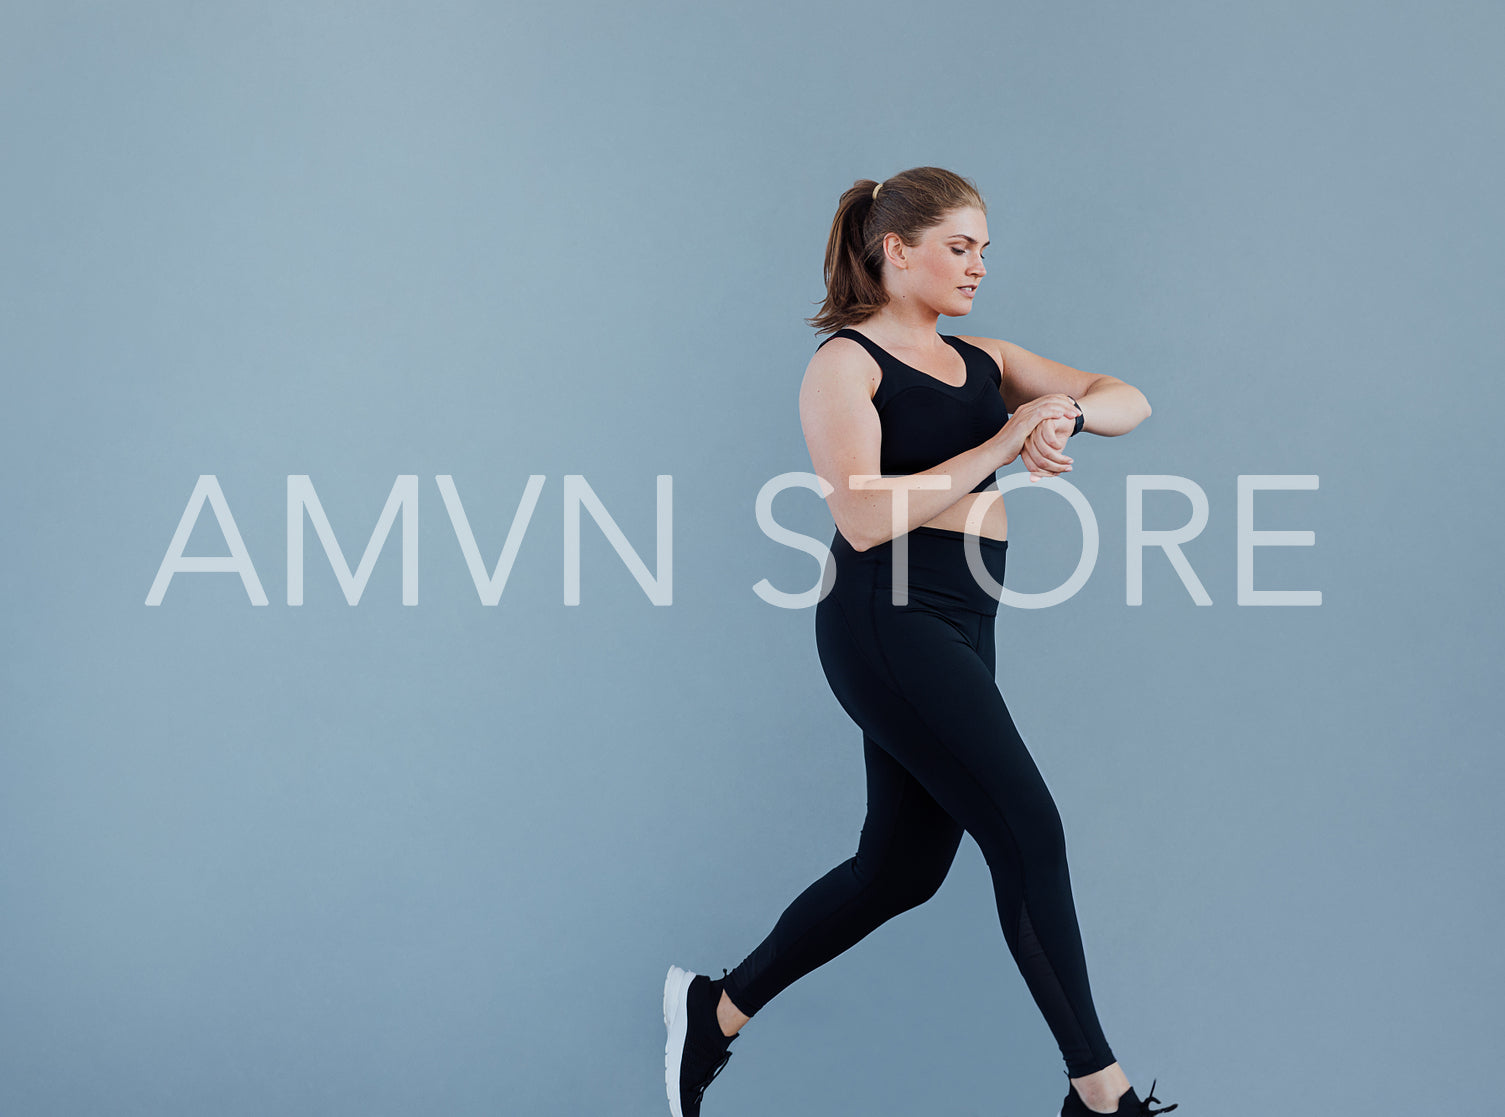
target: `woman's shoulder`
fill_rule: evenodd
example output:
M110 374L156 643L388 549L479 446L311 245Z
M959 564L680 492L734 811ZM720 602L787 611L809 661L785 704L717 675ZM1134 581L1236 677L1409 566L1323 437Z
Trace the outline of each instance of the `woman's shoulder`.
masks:
M848 359L868 351L868 346L863 344L863 337L857 331L843 327L832 332L816 345L815 355L835 356L840 360L843 355Z
M807 366L805 380L807 384L816 385L826 384L850 386L861 385L869 399L874 395L881 380L882 372L867 349L848 332L837 331L823 340L812 355Z

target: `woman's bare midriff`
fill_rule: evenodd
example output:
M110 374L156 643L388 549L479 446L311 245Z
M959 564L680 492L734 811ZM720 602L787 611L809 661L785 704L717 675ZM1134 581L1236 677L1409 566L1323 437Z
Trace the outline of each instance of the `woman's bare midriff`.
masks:
M926 526L1002 540L1007 538L1007 517L1003 499L996 490L985 490L981 492L969 493L935 517L925 523ZM989 502L985 512L980 513L981 523L968 530L967 519L972 508L981 501Z

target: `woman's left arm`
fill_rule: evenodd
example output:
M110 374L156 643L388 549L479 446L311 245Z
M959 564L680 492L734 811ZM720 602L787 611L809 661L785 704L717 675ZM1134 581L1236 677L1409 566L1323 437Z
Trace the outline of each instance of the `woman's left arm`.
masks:
M1029 400L1052 393L1064 393L1077 400L1083 419L1083 431L1106 436L1122 435L1132 430L1152 414L1149 402L1141 391L1116 377L1086 372L1036 354L1010 342L999 339L965 338L994 355L1001 369L1000 392L1010 413Z

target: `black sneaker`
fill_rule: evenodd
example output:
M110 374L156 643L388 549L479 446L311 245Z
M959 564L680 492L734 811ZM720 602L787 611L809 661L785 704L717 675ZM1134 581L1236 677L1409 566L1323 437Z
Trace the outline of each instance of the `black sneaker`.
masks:
M704 1090L730 1059L731 1052L727 1049L736 1036L727 1037L721 1031L716 1014L722 984L671 965L666 978L663 1000L663 1015L668 1034L665 1051L666 1085L672 1117L699 1117Z
M1152 1117L1157 1114L1167 1113L1177 1108L1177 1103L1158 1109L1152 1109L1149 1103L1160 1101L1153 1094L1154 1085L1159 1079L1152 1081L1152 1088L1144 1100L1139 1099L1132 1086L1119 1098L1117 1109L1113 1112L1120 1117ZM1111 1117L1088 1108L1077 1092L1073 1083L1069 1083L1069 1091L1057 1117Z

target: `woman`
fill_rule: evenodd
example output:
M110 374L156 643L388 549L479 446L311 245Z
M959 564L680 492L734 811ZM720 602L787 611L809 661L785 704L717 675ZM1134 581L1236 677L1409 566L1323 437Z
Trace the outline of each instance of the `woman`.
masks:
M837 700L863 731L869 806L855 856L816 881L790 904L764 942L718 982L672 966L665 984L666 1080L673 1117L698 1117L703 1090L730 1058L729 1046L743 1024L789 984L849 948L885 921L933 896L947 874L964 831L975 837L988 863L1005 940L1062 1052L1070 1085L1060 1115L1166 1113L1139 1099L1109 1048L1094 1010L1069 878L1060 816L997 688L994 626L1005 563L1008 519L993 474L1018 458L1037 480L1071 471L1065 440L1076 432L1124 435L1151 414L1143 393L1114 377L1084 373L996 339L938 335L937 317L967 315L986 271L982 254L988 243L985 204L972 183L948 171L922 166L877 183L859 180L840 200L825 255L826 301L810 324L829 334L809 362L800 393L801 420L816 474L831 485L833 584L816 609L816 648Z

